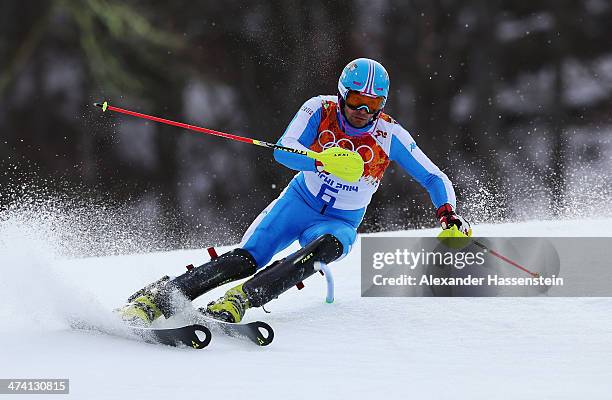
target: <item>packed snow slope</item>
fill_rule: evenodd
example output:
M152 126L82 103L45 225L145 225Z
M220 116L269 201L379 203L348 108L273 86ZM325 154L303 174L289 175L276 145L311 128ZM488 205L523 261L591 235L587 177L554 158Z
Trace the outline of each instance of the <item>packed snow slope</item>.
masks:
M94 322L108 320L109 312L137 289L165 274L178 275L188 263L198 265L208 259L203 249L95 258L63 259L55 256L52 248L5 223L0 240L0 378L70 378L70 396L75 399L219 399L223 398L260 399L369 399L609 399L612 392L612 298L360 298L360 250L359 241L351 254L333 266L336 287L336 303L324 303L325 282L318 274L305 282L305 290L293 289L268 305L269 315L259 309L249 310L246 320L264 319L275 328L276 338L269 347L260 348L243 341L216 335L208 349L196 351L147 344L105 335L70 330L68 321L75 316ZM479 225L474 228L479 236L609 236L612 219L599 220L539 221L501 225ZM436 234L435 229L384 234L422 236ZM219 289L198 300L201 305L223 293Z

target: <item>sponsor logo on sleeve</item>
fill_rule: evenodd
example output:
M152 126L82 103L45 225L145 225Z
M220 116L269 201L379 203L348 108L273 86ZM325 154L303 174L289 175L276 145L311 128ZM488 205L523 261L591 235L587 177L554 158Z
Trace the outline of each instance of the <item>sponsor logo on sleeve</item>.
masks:
M312 116L314 112L312 109L307 106L303 106L301 110L301 111L305 112L310 115Z

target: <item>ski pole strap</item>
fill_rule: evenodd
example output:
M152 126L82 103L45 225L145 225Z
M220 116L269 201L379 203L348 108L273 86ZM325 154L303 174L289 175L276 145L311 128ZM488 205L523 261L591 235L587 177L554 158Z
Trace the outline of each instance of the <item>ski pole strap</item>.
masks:
M327 287L326 299L326 303L330 304L334 302L334 283L333 276L330 269L328 265L322 262L318 261L314 263L314 269L318 271L323 271L324 275L326 279Z

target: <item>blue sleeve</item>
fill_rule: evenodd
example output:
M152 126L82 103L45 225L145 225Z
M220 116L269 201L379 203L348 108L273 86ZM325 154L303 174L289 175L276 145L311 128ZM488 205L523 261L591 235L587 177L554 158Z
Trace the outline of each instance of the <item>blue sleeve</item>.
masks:
M434 205L437 208L444 204L449 203L455 208L456 204L455 193L452 184L446 175L423 153L409 134L401 128L406 134L400 132L399 136L394 135L392 139L390 153L390 159L399 163L402 168L427 190Z
M307 151L309 151L309 146L313 143L317 136L322 113L321 108L321 101L318 97L314 97L306 102L297 113L286 129L282 137L278 140L277 144L287 147ZM306 156L275 149L274 154L276 161L294 170L303 171L316 171L315 162L312 158Z

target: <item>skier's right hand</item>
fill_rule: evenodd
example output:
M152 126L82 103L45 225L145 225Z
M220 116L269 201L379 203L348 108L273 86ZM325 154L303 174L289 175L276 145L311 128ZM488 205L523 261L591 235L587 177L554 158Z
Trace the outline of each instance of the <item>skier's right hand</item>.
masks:
M341 179L350 182L357 182L362 176L364 169L364 162L361 156L357 152L353 152L339 147L332 147L322 151L321 153L314 153L313 158L317 159L316 164L324 171L336 176Z

